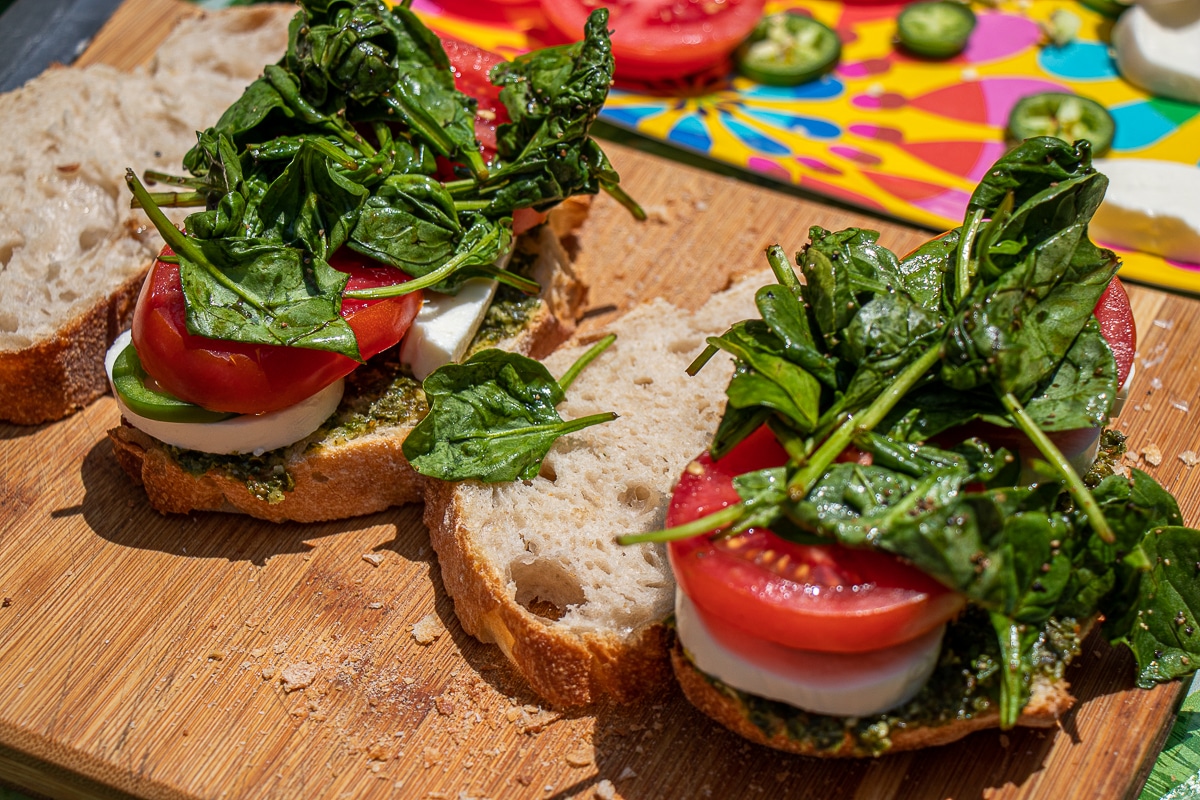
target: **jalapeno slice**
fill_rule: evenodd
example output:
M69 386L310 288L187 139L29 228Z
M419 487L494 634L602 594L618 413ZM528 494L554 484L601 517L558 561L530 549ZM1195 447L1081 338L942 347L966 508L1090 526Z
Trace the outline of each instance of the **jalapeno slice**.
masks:
M975 14L964 4L950 0L939 0L928 2L916 2L905 7L897 17L897 38L902 47L916 55L929 58L942 59L953 57L964 49L976 24Z
M179 399L167 393L156 390L147 382L151 380L145 371L131 342L113 361L112 376L113 387L123 403L134 413L144 418L162 421L200 423L215 422L237 416L233 413L212 411Z
M819 21L807 16L785 12L766 16L758 24L736 53L738 70L746 77L759 83L777 86L797 85L816 79L834 67L840 58L841 42L836 32Z
M1115 122L1112 116L1101 104L1089 98L1071 93L1045 92L1021 98L1013 107L1009 116L1006 134L1009 141L1014 144L1029 138L1040 136L1054 136L1071 143L1083 139L1091 143L1093 155L1099 156L1108 151L1113 143L1115 131Z

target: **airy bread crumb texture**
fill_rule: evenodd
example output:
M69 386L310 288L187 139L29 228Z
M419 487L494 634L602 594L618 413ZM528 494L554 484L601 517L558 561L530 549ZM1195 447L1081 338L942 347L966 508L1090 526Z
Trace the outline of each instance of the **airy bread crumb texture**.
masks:
M34 423L63 416L106 391L102 353L121 330L128 326L140 280L163 242L141 210L131 208L125 169L182 174L182 157L196 141L196 131L212 125L267 63L277 60L286 47L286 25L294 10L284 5L267 8L233 9L184 20L158 50L156 58L144 68L128 74L103 65L51 69L18 89L0 96L0 118L4 119L6 156L0 169L0 347L0 419ZM177 223L192 209L178 209L167 215Z
M501 646L541 694L557 704L588 703L604 692L624 696L655 690L655 684L636 685L647 677L614 665L644 659L652 673L654 660L666 664L665 638L657 628L670 613L675 584L662 545L620 546L616 536L661 528L674 483L688 462L707 447L721 415L732 364L719 355L693 378L684 371L712 335L722 333L731 323L752 315L754 290L766 279L760 276L723 293L693 315L658 300L638 308L612 325L618 341L579 375L559 409L565 420L615 410L620 418L561 438L549 453L537 478L523 483L430 487L425 518L459 616L470 633ZM561 375L587 348L583 344L554 353L545 361L552 374Z

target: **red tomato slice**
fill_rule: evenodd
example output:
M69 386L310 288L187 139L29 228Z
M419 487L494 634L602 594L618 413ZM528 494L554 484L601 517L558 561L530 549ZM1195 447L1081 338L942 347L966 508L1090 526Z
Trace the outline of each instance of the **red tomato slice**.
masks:
M475 134L480 143L480 151L486 163L491 163L496 154L498 126L511 121L507 109L499 99L500 88L491 83L488 76L492 67L505 60L502 56L453 37L443 36L442 42L455 76L455 85L458 90L475 98L478 103L475 122ZM546 213L532 209L517 209L513 214L513 231L516 236L546 220ZM438 176L445 181L453 178L453 166L447 162Z
M749 33L763 15L764 0L541 0L541 7L546 20L559 35L570 40L582 39L587 15L596 7L609 7L616 76L624 79L642 81L678 78L705 70L724 61Z
M476 137L480 143L485 162L489 162L496 152L496 131L498 126L509 121L507 109L499 99L500 89L490 82L488 75L493 66L505 60L502 56L453 37L443 36L441 40L454 74L456 88L461 92L475 98L478 103L475 122Z
M669 543L669 556L680 587L703 613L720 619L750 635L798 649L843 653L866 652L904 643L947 621L963 607L964 599L916 569L885 553L831 545L809 546L787 542L768 530L752 529L740 535L714 541L706 535ZM736 447L725 457L715 462L705 452L681 476L666 517L667 527L686 523L740 501L731 478L744 472L784 464L786 455L765 426Z
M1102 334L1112 350L1118 366L1118 385L1123 387L1131 372L1136 352L1136 328L1128 296L1120 280L1115 276L1099 299L1094 309L1094 313L1100 326Z
M177 265L157 260L141 290L132 325L133 342L144 368L168 393L211 410L251 414L274 411L293 405L349 373L358 365L353 359L339 354L311 349L221 341L187 333L182 288ZM366 359L398 343L421 307L421 291L400 297L377 300L344 299L340 313L355 333L362 356ZM329 263L337 269L350 274L348 290L393 285L409 280L408 275L342 248ZM170 248L165 248L162 255L172 255Z

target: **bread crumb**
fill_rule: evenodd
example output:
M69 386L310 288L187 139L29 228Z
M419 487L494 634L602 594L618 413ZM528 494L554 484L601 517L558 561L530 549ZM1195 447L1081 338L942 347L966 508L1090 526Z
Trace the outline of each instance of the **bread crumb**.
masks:
M271 666L267 666L262 668L261 675L264 680L270 680L274 678L276 671L275 667Z
M1185 450L1179 454L1179 458L1186 466L1191 467L1195 466L1198 463L1200 463L1200 458L1194 450Z
M362 559L367 562L376 567L380 566L384 559L384 555L381 553L362 553Z
M595 796L601 800L615 800L616 796L615 787L611 780L603 779L597 785L595 789Z
M566 754L564 758L567 764L574 768L580 768L592 765L594 761L593 752L588 748L579 748Z
M434 612L430 612L412 626L412 634L414 638L419 644L426 645L432 644L435 641L445 632L445 627Z
M622 771L618 778L618 779L622 781L637 777L637 773L629 767L625 766Z
M1141 452L1142 456L1147 463L1153 466L1159 466L1162 461L1162 455L1158 446L1152 443L1144 447Z
M319 671L319 666L310 662L298 662L284 667L281 672L281 678L283 682L283 688L285 692L290 692L307 687L312 683Z

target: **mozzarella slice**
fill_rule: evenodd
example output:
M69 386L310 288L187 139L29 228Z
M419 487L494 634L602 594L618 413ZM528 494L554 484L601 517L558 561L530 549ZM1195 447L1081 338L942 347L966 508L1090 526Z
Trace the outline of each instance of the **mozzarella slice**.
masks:
M677 635L698 669L739 690L764 698L780 701L810 712L840 716L866 716L884 712L910 700L928 680L937 662L945 626L941 626L905 644L873 652L847 655L803 651L755 638L752 653L734 649L722 640L721 622L702 620L693 603L677 588L675 610Z
M1103 202L1090 223L1089 230L1098 242L1156 254L1167 258L1200 264L1200 168L1180 163L1146 159L1123 159L1095 159L1094 166L1108 177L1109 185ZM1200 42L1197 42L1195 61L1200 65Z
M497 287L495 280L473 279L465 284L457 295L447 295L426 291L422 307L405 337L401 347L401 362L408 365L414 377L421 381L439 367L461 359L483 320Z
M1120 16L1113 29L1112 42L1119 71L1126 80L1156 95L1192 103L1200 103L1200 3L1192 2L1158 2L1131 7Z
M191 450L215 454L251 454L256 455L294 443L314 432L336 409L343 395L344 383L341 379L299 403L284 409L266 414L239 416L213 423L181 423L149 419L132 412L122 401L112 386L113 365L118 355L131 341L131 332L124 332L114 343L106 355L105 365L112 391L122 415L130 424L164 443Z

